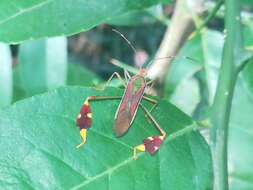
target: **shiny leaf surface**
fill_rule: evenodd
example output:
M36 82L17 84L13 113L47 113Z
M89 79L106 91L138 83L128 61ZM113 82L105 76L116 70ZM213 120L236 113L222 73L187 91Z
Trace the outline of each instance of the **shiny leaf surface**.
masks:
M119 102L118 100L97 101L91 103L93 114L93 127L89 129L87 144L79 149L74 148L80 141L79 130L75 125L75 119L84 100L88 95L121 95L123 91L112 88L102 91L97 91L91 88L71 87L66 87L21 101L0 112L0 152L0 186L5 189L106 189L151 189L204 190L210 188L212 181L211 162L209 148L198 132L193 131L192 120L178 109L165 101L159 100L159 106L154 110L153 115L168 134L167 138L158 153L152 156L147 153L139 153L137 161L132 159L133 151L132 147L141 143L144 138L158 133L146 118L142 110L138 110L137 116L133 125L125 136L117 139L112 132L113 117Z
M90 29L95 26L108 21L122 14L125 14L130 11L146 8L159 3L169 2L169 0L144 0L140 1L130 0L84 0L30 0L28 1L12 0L13 1L5 0L0 1L0 8L2 11L0 15L0 41L11 43L18 43L25 40L52 37L52 36L69 35Z

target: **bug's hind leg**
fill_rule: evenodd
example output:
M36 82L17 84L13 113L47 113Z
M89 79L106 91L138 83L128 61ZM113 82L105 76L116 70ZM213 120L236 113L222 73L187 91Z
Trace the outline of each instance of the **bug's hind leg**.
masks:
M81 129L80 131L80 135L82 139L82 141L78 146L77 144L76 148L80 148L82 146L86 143L87 133L87 129Z
M79 145L76 146L76 148L79 148L86 143L87 133L87 129L91 127L92 119L92 114L91 109L89 103L90 100L93 99L93 96L88 96L90 97L87 97L82 106L78 115L76 119L76 124L80 129L80 134L82 141Z
M144 139L143 144L138 145L134 147L133 152L133 159L137 160L137 151L144 152L146 151L150 153L150 154L154 154L157 150L158 151L162 143L163 143L164 138L161 134L161 136L154 136L146 137L148 138Z
M140 105L141 107L144 111L148 117L153 123L157 129L158 129L161 134L161 135L154 136L150 136L144 139L143 144L138 145L134 147L133 154L133 159L137 159L137 151L144 152L146 151L150 153L151 154L153 154L158 151L160 147L166 137L166 133L165 132L156 121L147 109L141 103Z
M80 148L82 146L86 143L87 135L87 131L89 127L90 129L92 122L92 112L90 106L90 101L101 100L119 99L122 97L120 96L88 96L84 102L76 119L76 124L80 129L80 134L82 141L79 145L76 146L76 148Z

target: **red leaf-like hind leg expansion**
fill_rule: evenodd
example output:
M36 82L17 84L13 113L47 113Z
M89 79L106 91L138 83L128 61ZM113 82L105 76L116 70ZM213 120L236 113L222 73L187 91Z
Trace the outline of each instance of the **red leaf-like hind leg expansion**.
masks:
M92 121L92 114L91 109L89 104L89 100L94 99L94 97L92 96L88 96L90 97L87 97L82 106L78 115L76 119L76 123L77 125L80 129L80 135L82 139L82 141L79 145L75 146L78 148L85 144L86 143L87 133L87 129L91 127Z
M133 158L133 159L137 159L137 151L141 151L142 152L146 151L150 153L151 154L153 154L158 151L161 145L166 137L166 133L165 132L156 121L154 118L147 109L147 108L140 104L141 108L143 109L147 116L152 122L154 125L159 131L161 135L157 136L151 136L144 139L143 144L138 145L134 147Z
M158 151L165 138L165 136L163 135L159 136L154 136L146 137L148 138L144 139L143 144L138 145L134 147L133 158L134 159L136 160L137 158L137 151L144 152L146 151L150 153L151 154L153 154Z
M87 131L89 127L90 129L92 122L92 113L90 105L90 101L99 100L119 99L122 97L118 96L88 96L84 102L76 119L76 124L80 129L80 134L82 141L79 145L75 146L78 148L85 144L86 143L87 135Z

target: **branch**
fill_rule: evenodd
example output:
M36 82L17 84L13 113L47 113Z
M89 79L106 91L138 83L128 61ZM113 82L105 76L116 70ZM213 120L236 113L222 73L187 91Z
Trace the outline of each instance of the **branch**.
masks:
M235 84L238 76L237 67L239 61L238 56L240 56L237 52L242 52L242 48L240 18L240 1L236 0L226 0L225 3L226 10L225 17L225 26L226 36L224 45L222 62L215 96L210 119L211 128L210 131L210 143L213 161L214 181L214 190L228 190L228 181L227 158L227 147L228 129L231 107L232 99L234 91Z
M176 55L194 29L194 23L192 17L192 12L199 10L195 7L189 8L187 4L187 0L178 0L176 4L175 11L172 17L170 27L168 27L163 38L159 48L155 56L155 58L167 57ZM151 66L148 71L148 78L155 80L157 85L156 88L158 91L158 95L162 96L166 79L172 59L161 59L161 60L154 62ZM199 0L197 4L195 1L195 6L199 5L201 0Z
M199 33L216 15L216 14L222 5L223 5L224 1L225 0L219 0L216 4L214 8L212 10L210 14L205 18L203 22L196 30L193 35L195 35Z
M245 55L245 57L238 66L237 68L237 72L239 73L243 70L245 66L253 60L253 53L251 52L246 52Z

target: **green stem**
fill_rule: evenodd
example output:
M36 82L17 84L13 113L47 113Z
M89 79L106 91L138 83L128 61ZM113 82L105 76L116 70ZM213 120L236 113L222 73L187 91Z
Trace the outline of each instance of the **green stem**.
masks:
M226 10L225 19L225 36L226 36L224 45L222 62L215 96L210 121L211 125L210 134L210 143L212 154L213 161L214 181L214 190L228 190L228 181L227 158L227 149L228 127L230 115L232 99L235 85L237 78L238 74L237 70L238 64L236 57L238 57L238 53L241 49L241 43L239 43L241 33L240 28L240 1L236 0L226 0L225 3Z
M238 66L237 71L238 73L242 71L246 65L252 61L253 59L253 57L252 52L246 59L242 61L240 65Z
M211 20L213 19L223 3L224 3L224 0L219 0L216 4L214 8L212 9L211 13L207 16L202 24L197 28L196 33L200 32L210 21Z

